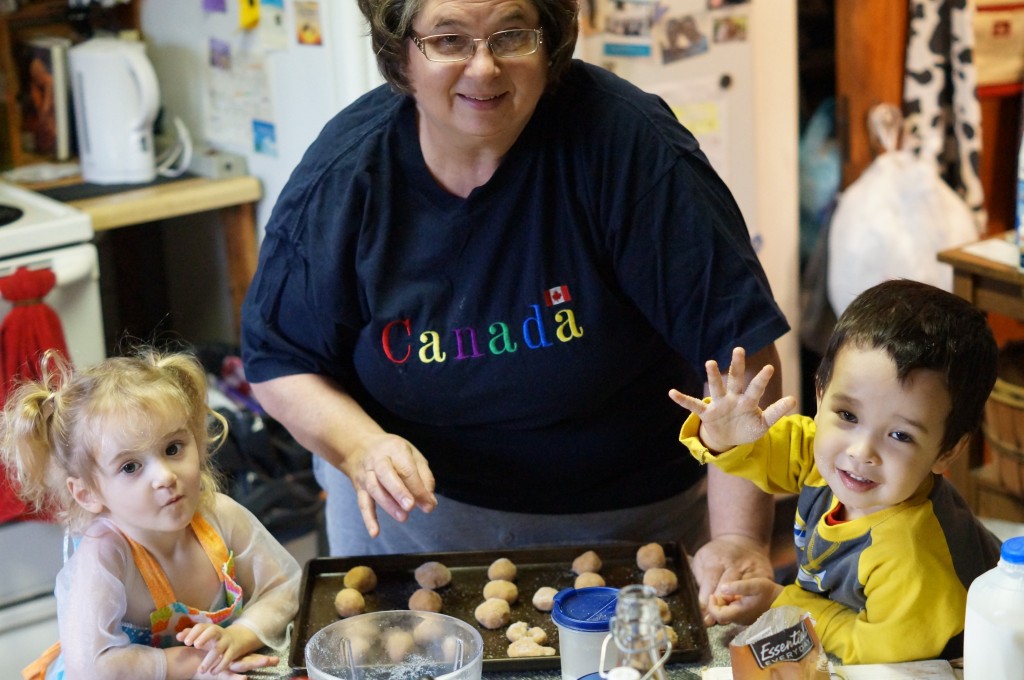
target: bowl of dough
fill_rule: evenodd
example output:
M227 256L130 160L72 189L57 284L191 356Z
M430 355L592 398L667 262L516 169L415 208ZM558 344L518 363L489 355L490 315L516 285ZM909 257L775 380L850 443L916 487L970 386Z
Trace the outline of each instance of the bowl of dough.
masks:
M479 631L464 621L447 615L430 612L397 610L375 612L358 615L329 624L310 638L304 652L309 680L422 680L427 677L436 680L481 680L483 660L483 641Z

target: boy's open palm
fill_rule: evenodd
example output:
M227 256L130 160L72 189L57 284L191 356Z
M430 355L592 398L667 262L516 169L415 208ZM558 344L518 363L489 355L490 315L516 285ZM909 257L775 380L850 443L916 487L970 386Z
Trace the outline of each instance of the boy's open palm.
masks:
M701 420L700 439L711 451L722 452L741 444L753 442L762 437L775 422L796 408L796 399L791 396L784 397L762 410L760 401L774 372L773 366L766 364L747 385L745 381L745 351L737 346L733 351L727 377L723 378L716 361L712 360L706 361L708 392L711 399L709 403L671 389L669 395L673 401L697 415Z

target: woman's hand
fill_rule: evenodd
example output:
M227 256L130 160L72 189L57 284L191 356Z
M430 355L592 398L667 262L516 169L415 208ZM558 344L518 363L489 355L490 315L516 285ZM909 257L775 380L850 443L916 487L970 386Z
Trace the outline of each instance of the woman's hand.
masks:
M438 503L434 494L435 479L424 456L408 441L396 435L380 433L371 435L364 440L358 450L346 456L340 468L349 478L356 492L358 507L370 537L376 537L380 530L376 512L377 505L397 521L404 522L414 506L429 514Z
M773 571L768 554L768 547L748 537L738 534L726 534L712 539L698 550L691 561L691 567L699 587L698 597L705 625L734 622L734 617L752 609L752 603L742 603L731 607L713 607L711 597L713 593L728 592L727 584L753 579L773 580Z
M752 623L769 608L784 588L769 578L757 577L741 580L721 583L719 587L710 597L708 605L708 614L720 623L738 623L748 625Z
M670 399L700 417L701 421L699 436L704 445L714 452L723 452L738 445L755 441L765 434L772 425L797 406L795 397L783 397L762 411L759 403L774 372L774 367L767 363L747 384L745 378L745 351L737 346L733 351L727 380L723 379L717 364L713 359L706 362L708 393L711 398L710 404L672 389L669 393Z
M381 532L377 519L377 505L399 522L405 521L414 506L428 513L438 504L434 494L435 480L424 457L413 444L401 437L385 432L336 381L314 373L284 376L252 385L256 397L269 414L284 425L300 444L343 472L349 479L356 491L358 507L369 535L374 538Z

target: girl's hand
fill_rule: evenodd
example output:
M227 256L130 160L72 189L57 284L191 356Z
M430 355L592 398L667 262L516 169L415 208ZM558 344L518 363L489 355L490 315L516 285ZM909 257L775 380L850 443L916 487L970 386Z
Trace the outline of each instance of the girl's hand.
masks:
M279 662L279 657L271 655L255 654L250 654L230 663L227 670L220 672L207 671L198 673L194 676L192 680L246 680L248 671L260 668L276 666Z
M202 623L183 630L177 634L176 638L185 645L208 652L199 664L199 673L211 673L215 676L227 670L232 663L261 644L252 631L242 626L221 627L213 624Z
M774 371L771 365L764 366L748 385L744 384L745 364L745 351L739 347L733 350L731 363L728 370L728 379L724 380L715 361L710 359L706 365L710 404L672 389L668 396L675 402L700 417L701 421L699 436L704 445L714 452L723 452L738 445L755 441L765 434L771 426L783 416L795 409L797 400L793 397L784 397L762 411L759 403Z
M710 597L708 604L708 612L718 623L730 623L751 624L768 609L781 593L784 587L767 578L759 577L723 583Z

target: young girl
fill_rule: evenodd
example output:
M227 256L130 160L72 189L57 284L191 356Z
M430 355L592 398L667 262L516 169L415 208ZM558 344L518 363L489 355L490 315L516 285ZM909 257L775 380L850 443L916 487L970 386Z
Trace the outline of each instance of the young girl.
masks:
M130 357L118 357L75 371L58 357L47 356L40 381L24 383L10 395L2 419L2 458L24 499L38 509L54 512L79 543L57 578L56 592L61 643L26 671L25 677L59 677L62 665L81 678L242 679L248 670L277 664L277 657L254 653L265 646L281 648L298 604L299 565L250 512L217 490L209 457L226 436L226 422L207 406L205 373L197 359L185 354L161 354L148 349Z

